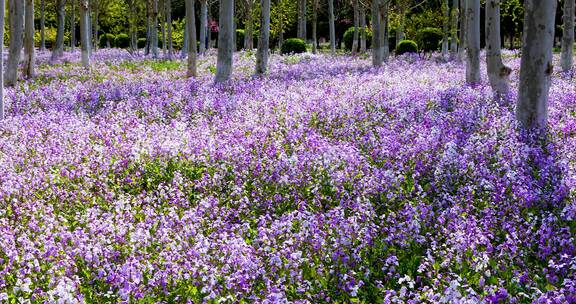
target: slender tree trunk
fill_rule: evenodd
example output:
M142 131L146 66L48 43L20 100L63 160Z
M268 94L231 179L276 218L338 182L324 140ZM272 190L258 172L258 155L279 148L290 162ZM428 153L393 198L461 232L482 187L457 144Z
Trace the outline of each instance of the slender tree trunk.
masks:
M58 26L56 40L53 49L51 57L51 61L54 61L60 58L63 54L63 49L65 22L65 0L57 0L57 12Z
M94 50L96 50L98 49L99 37L98 33L99 13L99 9L96 2L96 6L94 8L94 15L92 28L93 32L93 38L92 45Z
M461 47L459 48L458 55L458 59L461 60L464 58L464 55L467 45L467 2L469 0L460 0L461 2L461 9L462 13L460 15L460 43Z
M446 58L448 57L449 47L449 34L450 26L449 28L450 20L449 0L442 0L442 9L444 14L443 23L443 30L442 51L442 55L445 59Z
M0 60L0 120L4 120L5 116L4 101L4 60ZM5 25L5 0L0 0L0 24ZM4 26L0 26L0 37L4 37ZM0 54L4 54L4 43L0 43Z
M401 41L405 39L405 32L404 34L405 23L406 5L404 1L402 1L398 4L399 8L399 24L396 31L396 45L398 45Z
M253 19L254 3L250 0L248 1L247 14L247 15L245 23L246 29L245 27L244 44L244 49L248 50L252 50L254 48L253 45Z
M188 51L188 62L187 77L197 77L197 62L196 64L197 56L197 50L196 46L197 42L196 35L196 30L195 11L194 0L186 0L186 26L188 29L188 38L189 42Z
M90 36L91 38L90 29L89 4L88 0L80 0L80 27L82 62L82 66L87 69L90 67L90 48L91 50L90 41Z
M45 0L41 0L41 4L40 21L40 34L41 40L40 44L40 48L43 52L46 48L45 37Z
M352 49L352 54L355 55L357 54L359 43L359 7L358 0L353 0L354 28L353 38Z
M171 0L165 0L166 11L167 29L167 41L168 55L168 59L171 60L173 59L173 45L172 24L172 5Z
M149 55L151 50L151 45L152 45L151 41L152 37L152 21L151 23L152 17L152 11L150 3L151 0L145 0L146 2L146 13L147 11L146 28L147 33L146 36L146 40L145 55Z
M562 70L565 72L572 70L574 53L574 29L575 7L575 0L564 0L564 25L562 41L561 64Z
M382 60L381 43L381 21L380 6L381 0L372 0L372 31L373 29L372 38L372 63L375 68L381 66L383 59Z
M181 52L181 58L186 58L188 53L189 43L189 34L188 23L186 23L186 24L184 27L184 37L183 46Z
M164 5L164 1L161 2L162 14L160 18L160 30L162 33L162 57L166 58L167 57L166 52L167 54L166 35L166 6Z
M516 117L521 127L528 129L546 127L547 122L548 100L551 79L551 75L553 71L552 54L552 49L554 37L555 14L557 5L557 0L525 0L525 16L520 73L520 77L518 99L516 110Z
M71 29L70 27L71 41L70 39L71 50L73 51L75 50L76 42L76 32L75 13L75 1L77 0L70 0L71 4L71 15L70 19Z
M19 0L17 1L9 1L9 11L8 20L9 18L10 40L7 67L5 78L5 86L14 86L18 79L18 66L20 62L21 52L23 46L24 8L24 1Z
M467 53L466 80L468 84L476 84L481 81L480 70L480 0L468 0L467 13L467 26L468 30L467 35L467 42L468 44Z
M137 43L135 27L135 13L136 7L134 4L134 0L127 0L127 3L129 7L129 17L128 15L129 29L130 45L129 47L132 54L138 51Z
M261 21L260 36L258 42L258 48L256 56L256 75L264 75L267 71L269 48L270 24L270 0L261 0Z
M312 41L313 39L312 47L312 51L315 55L317 52L318 45L317 30L317 23L318 15L317 17L318 5L318 0L314 0L313 3L313 11L312 30Z
M234 24L234 0L220 0L219 17L219 27L218 44L217 67L217 71L215 79L215 83L221 83L230 80L232 71L233 60L234 40L233 30Z
M509 83L508 79L511 72L511 69L504 65L502 60L501 51L500 22L500 0L487 0L486 7L486 49L487 71L491 87L498 96L506 95L509 91Z
M209 47L206 38L208 34L208 13L207 0L201 0L200 5L201 3L200 12L200 53L204 53Z
M459 7L459 0L452 0L452 5L453 5L452 9L451 18L451 39L450 48L451 58L454 59L456 58L458 51L458 29Z
M25 22L24 45L25 57L24 74L28 79L35 78L35 53L34 36L35 32L34 21L34 0L25 0Z
M152 56L155 60L159 57L158 44L158 0L152 0L151 17L151 48Z
M389 8L390 0L385 0L380 3L380 45L382 60L384 62L388 62L390 53L389 49L388 30L388 24Z
M297 33L297 37L305 41L307 37L306 32L306 0L298 0L298 20Z
M360 5L360 29L361 27L360 34L360 52L364 54L367 50L366 37L366 13L364 5Z
M336 53L336 42L335 25L334 6L333 1L335 0L328 0L329 18L329 26L330 44L331 54L334 56Z

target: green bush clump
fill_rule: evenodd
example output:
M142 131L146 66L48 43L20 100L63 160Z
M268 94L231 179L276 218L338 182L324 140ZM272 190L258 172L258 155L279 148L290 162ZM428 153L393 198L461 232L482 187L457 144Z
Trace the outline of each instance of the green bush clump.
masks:
M443 34L441 29L428 27L422 29L417 32L417 41L419 46L422 51L427 52L431 52L439 50L439 46L441 43L443 38Z
M98 44L99 48L107 48L108 46L112 48L115 47L115 36L112 34L107 33L102 35L101 35L99 39L99 43Z
M244 29L237 29L236 32L236 49L239 50L244 49L245 31ZM258 44L259 31L253 31L253 44L254 48L256 48Z
M346 50L351 50L352 48L354 31L354 27L351 27L344 33L343 40ZM367 48L371 48L372 36L372 32L367 27L365 30L366 36L366 40ZM362 30L363 29L359 28L359 39L361 39Z
M397 56L398 55L400 55L408 53L417 53L418 51L418 45L415 41L409 40L401 40L396 49Z
M294 38L290 38L285 41L282 45L281 52L281 54L297 54L306 52L306 44L302 39Z
M129 35L121 33L123 34L118 34L115 38L114 42L114 46L118 48L126 48L130 47L130 40Z

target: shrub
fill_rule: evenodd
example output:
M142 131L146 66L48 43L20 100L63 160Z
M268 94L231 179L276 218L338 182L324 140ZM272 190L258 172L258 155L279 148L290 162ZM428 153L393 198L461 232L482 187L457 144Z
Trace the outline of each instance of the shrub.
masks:
M140 48L145 48L147 41L147 39L145 38L139 38L137 41L137 47Z
M401 55L407 53L417 53L418 51L418 47L417 43L411 40L401 40L396 49L396 51L397 55Z
M105 48L109 46L111 47L115 47L115 43L114 45L115 40L115 36L112 34L107 33L100 36L98 47L99 45L99 48Z
M343 39L344 45L347 51L352 49L354 31L354 27L350 27L344 34ZM367 48L371 48L372 36L372 32L367 28L365 29L366 37ZM362 30L363 29L359 28L359 39L361 39Z
M128 35L121 33L123 34L118 34L115 38L114 46L118 48L126 48L130 47L130 39Z
M417 32L417 41L419 46L422 51L426 52L430 52L439 50L438 47L444 37L441 29L428 27L422 29Z
M306 46L305 42L301 39L295 38L292 38L285 40L283 44L282 43L281 53L284 54L297 54L306 52Z
M396 34L397 29L395 27L391 27L389 30L388 40L389 44L389 47L390 51L394 51L396 48Z

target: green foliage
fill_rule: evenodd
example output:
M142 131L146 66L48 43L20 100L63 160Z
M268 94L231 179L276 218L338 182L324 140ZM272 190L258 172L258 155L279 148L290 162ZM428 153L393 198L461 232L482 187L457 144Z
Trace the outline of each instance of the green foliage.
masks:
M291 38L284 41L284 42L281 49L281 53L284 54L297 54L306 52L306 45L304 41L300 39L296 38Z
M116 36L114 42L114 46L118 48L128 48L130 45L130 39L128 35L126 34L121 33Z
M174 49L182 49L184 44L185 22L183 19L181 20L174 20L172 24L173 28L172 32L173 46Z
M417 41L420 47L424 52L428 52L437 51L439 48L439 44L441 44L443 38L442 29L428 27L422 29L417 32Z
M45 30L45 40L46 48L50 49L53 47L56 40L57 33L57 29L53 27L46 27ZM34 36L35 44L36 46L40 46L41 42L41 38L40 31L36 31ZM70 41L70 33L69 31L65 31L64 38L64 45L69 45ZM5 31L5 45L9 45L9 31Z
M396 49L397 56L398 55L400 55L408 53L417 53L418 51L418 45L415 41L409 40L401 40Z
M109 46L108 45L111 47L115 47L115 39L116 37L112 34L107 33L100 36L99 42L98 46L101 48L105 48Z
M343 40L346 50L351 50L352 48L354 31L354 27L351 27L344 33ZM371 30L367 28L365 29L367 46L368 48L371 46L372 34ZM361 38L362 30L363 29L359 28L359 39Z
M236 32L236 49L239 50L240 50L244 48L245 30L243 29L237 29ZM253 46L256 47L257 47L259 32L257 31L253 31Z

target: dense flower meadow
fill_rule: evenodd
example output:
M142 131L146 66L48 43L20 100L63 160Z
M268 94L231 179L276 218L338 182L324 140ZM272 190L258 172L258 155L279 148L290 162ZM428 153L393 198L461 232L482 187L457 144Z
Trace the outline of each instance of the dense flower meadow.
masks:
M90 303L576 303L576 93L574 78L556 73L553 79L547 140L533 141L516 132L513 102L495 101L488 86L469 87L464 84L464 65L414 57L399 57L380 69L370 68L370 58L320 55L272 56L269 78L253 78L253 54L236 53L234 81L226 85L214 86L215 53L200 57L198 79L185 79L185 61L159 62L117 51L98 51L90 71L80 68L78 53L66 54L62 62L48 65L49 54L40 54L38 77L6 91L8 119L0 123L0 301L12 303L26 299L33 302ZM512 82L516 88L520 60L516 53L506 53L506 61L514 70Z

